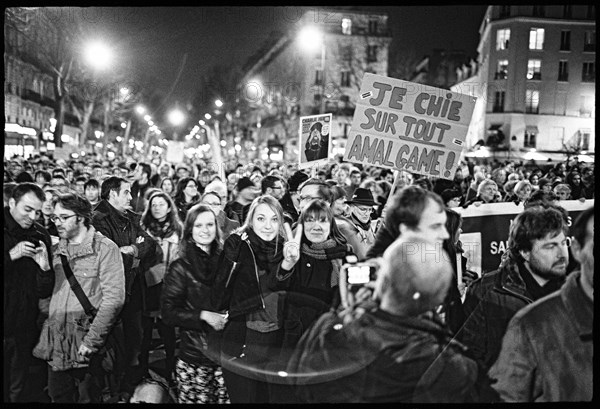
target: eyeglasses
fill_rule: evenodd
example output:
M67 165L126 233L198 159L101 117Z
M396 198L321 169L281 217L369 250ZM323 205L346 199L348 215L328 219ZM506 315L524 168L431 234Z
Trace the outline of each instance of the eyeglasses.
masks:
M355 206L354 208L359 211L363 213L365 213L372 210L372 208L370 207L361 207Z
M300 196L299 199L300 201L311 200L317 200L321 199L320 197L304 196Z
M54 215L50 216L50 220L54 223L55 223L58 221L62 222L60 223L64 223L69 219L78 215L74 214L72 215L66 216L62 216Z

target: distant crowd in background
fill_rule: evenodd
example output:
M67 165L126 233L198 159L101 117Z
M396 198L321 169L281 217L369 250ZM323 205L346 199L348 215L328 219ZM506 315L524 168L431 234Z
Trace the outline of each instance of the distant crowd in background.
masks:
M217 167L202 161L171 164L158 157L139 162L130 158L53 160L43 154L28 158L14 157L4 163L5 280L4 402L22 402L34 356L48 364L45 392L53 403L121 402L238 403L569 401L591 399L591 319L593 315L593 205L574 224L574 243L568 242L568 214L561 201L595 199L594 164L573 160L542 166L505 161L461 162L452 180L336 161L313 169L299 170L297 164L263 161ZM480 276L468 270L460 239L462 218L455 208L502 202L523 204L524 211L511 223L507 250L497 271ZM345 265L352 259L377 265L378 276L353 293ZM148 367L154 330L159 334L166 356L164 381L153 381ZM446 261L427 264L418 252L438 243ZM112 361L105 358L116 327L122 332L122 351Z

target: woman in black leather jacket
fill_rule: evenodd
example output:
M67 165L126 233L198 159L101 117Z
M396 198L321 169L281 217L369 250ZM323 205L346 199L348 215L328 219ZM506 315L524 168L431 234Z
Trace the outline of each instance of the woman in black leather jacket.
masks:
M216 216L208 206L199 204L190 209L185 220L179 258L172 262L165 277L161 301L162 320L169 325L179 326L181 342L175 371L177 380L179 403L229 403L229 397L225 387L221 368L219 364L220 332L227 321L227 315L216 312L210 300L210 295L221 250L220 236Z

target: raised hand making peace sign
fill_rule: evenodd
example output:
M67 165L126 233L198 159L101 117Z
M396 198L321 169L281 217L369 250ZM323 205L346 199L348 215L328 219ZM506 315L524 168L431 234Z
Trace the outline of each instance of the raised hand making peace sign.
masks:
M290 270L296 263L300 257L300 243L302 235L303 230L303 226L300 224L298 224L295 236L293 233L291 227L285 222L284 227L288 240L285 242L283 250L284 260L281 266L286 270Z

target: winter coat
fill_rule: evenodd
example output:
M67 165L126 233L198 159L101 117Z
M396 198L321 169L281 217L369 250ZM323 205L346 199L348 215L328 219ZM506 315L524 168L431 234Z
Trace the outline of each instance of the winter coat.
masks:
M194 251L197 257L189 258L185 256L178 258L170 264L168 273L165 277L161 298L161 309L162 319L165 324L180 327L180 333L181 343L179 349L179 357L186 362L196 365L213 365L219 361L218 357L220 348L220 335L207 323L199 318L201 311L217 311L211 301L211 294L214 276L220 255L217 249L209 255L198 248L193 248L188 251Z
M102 200L95 206L92 220L92 224L96 230L114 242L118 247L129 246L133 246L134 250L134 255L122 254L124 269L127 298L129 298L134 281L140 270L140 263L145 263L148 267L152 264L147 261L155 256L155 240L144 231L140 225L139 220L140 216L128 210L124 213L118 212L107 200ZM138 236L145 238L141 243L137 243Z
M163 281L151 286L146 276L150 274L148 270L145 270L143 298L143 310L146 315L154 317L159 315L160 307L160 299L164 283L164 277L168 271L169 265L179 257L179 250L180 240L178 235L174 233L163 239L153 236L147 229L147 233L156 240L157 246L156 250L158 258L161 262L149 268L156 274L162 274Z
M53 270L43 271L33 259L28 257L24 257L12 262L9 251L22 241L43 242L48 250L49 257L52 257L52 247L50 237L46 230L39 224L35 223L28 229L23 229L14 219L10 213L9 208L5 206L4 211L4 267L3 271L4 283L4 337L15 337L19 345L33 348L38 336L38 330L36 326L36 320L39 312L37 300L51 296L55 279Z
M529 305L518 312L510 322L503 343L499 358L489 372L491 378L498 380L493 386L504 401L523 402L591 401L593 394L593 325L594 303L582 290L579 283L580 273L576 272L569 275L566 283L560 290Z
M125 300L125 285L121 252L115 243L90 227L82 243L76 246L70 245L63 239L54 247L52 263L56 275L56 279L49 308L49 316L44 324L38 345L34 351L34 356L47 361L54 371L61 371L88 366L89 362L78 355L78 348L82 344L94 352L98 352L104 345L109 333L117 319ZM61 260L60 255L66 256L74 275L90 302L98 310L92 324L67 280Z
M369 249L376 243L376 236L373 225L376 224L371 222L369 230L365 230L358 226L349 219L344 217L336 217L335 219L337 226L342 234L346 239L354 252L360 261L367 259Z
M523 278L525 266L520 262L515 261L505 255L499 269L484 275L472 283L467 292L463 308L466 319L464 325L457 335L458 339L470 348L472 356L481 361L487 370L497 358L500 351L502 340L509 322L518 311L535 300L529 292Z
M297 392L303 401L309 403L331 403L436 402L468 402L478 400L477 387L480 378L487 379L478 368L477 363L463 354L464 347L452 339L451 335L440 323L425 318L396 316L374 307L361 314L356 311L350 316L343 317L333 312L323 314L315 324L301 339L288 364L288 373L299 374L296 382Z

